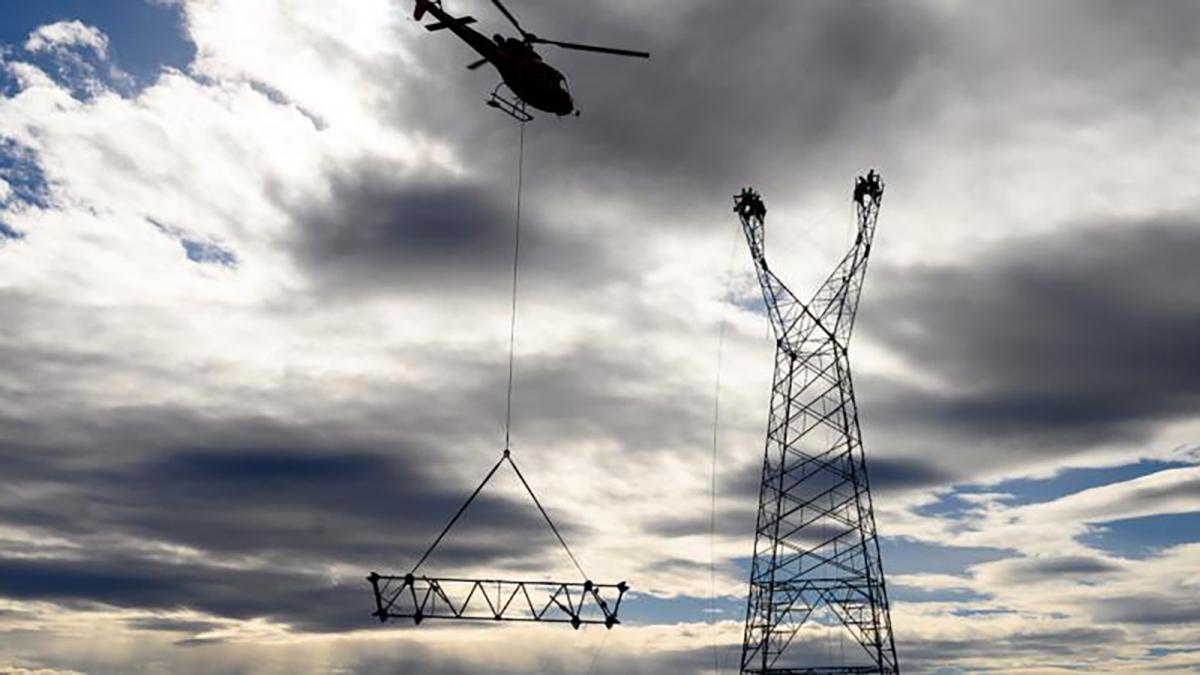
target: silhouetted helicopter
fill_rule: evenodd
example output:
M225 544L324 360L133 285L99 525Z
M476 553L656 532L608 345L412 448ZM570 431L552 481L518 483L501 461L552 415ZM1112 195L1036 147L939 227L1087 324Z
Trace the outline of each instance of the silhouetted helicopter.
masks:
M524 30L517 20L499 0L491 1L519 32L521 39L505 37L497 34L490 40L467 26L476 21L472 16L454 17L443 10L441 0L416 0L414 18L420 20L427 12L438 20L424 27L431 31L449 29L483 57L466 68L473 70L489 62L496 67L503 81L492 93L486 104L502 111L523 122L534 119L525 109L526 105L547 112L562 116L573 113L578 114L564 76L560 72L543 61L533 48L534 44L546 44L571 49L626 56L648 58L650 53L645 52L572 43L541 38ZM515 96L515 101L504 97L499 91L506 85Z

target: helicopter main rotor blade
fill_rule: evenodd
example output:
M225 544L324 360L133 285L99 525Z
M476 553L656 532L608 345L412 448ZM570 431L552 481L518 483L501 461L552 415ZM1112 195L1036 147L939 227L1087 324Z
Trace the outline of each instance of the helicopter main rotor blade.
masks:
M641 58L649 58L650 54L648 52L590 45L552 40L534 37L529 42L547 44L569 49Z
M501 12L513 25L523 37L528 35L511 12L504 6L500 0L492 0L493 3Z
M465 67L469 70L475 70L489 62L487 58L483 58L469 64Z

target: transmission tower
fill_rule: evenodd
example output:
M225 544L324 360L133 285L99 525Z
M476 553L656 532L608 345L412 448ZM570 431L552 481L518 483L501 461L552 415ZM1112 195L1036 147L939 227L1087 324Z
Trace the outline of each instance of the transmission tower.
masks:
M744 189L735 204L755 265L777 344L741 663L741 673L821 674L868 673L891 674L899 672L847 351L884 187L874 170L855 182L857 233L853 246L808 302L801 302L769 268L764 255L765 206L754 190Z

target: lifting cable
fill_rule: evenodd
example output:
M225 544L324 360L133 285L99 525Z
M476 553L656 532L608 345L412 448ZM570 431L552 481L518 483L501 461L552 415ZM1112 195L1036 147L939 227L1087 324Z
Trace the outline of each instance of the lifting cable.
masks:
M511 417L514 374L515 334L517 315L518 279L521 225L521 209L523 189L523 163L525 143L525 132L526 122L522 121L520 125L515 220L515 234L512 279L509 353L505 427L505 442L504 447L506 452L511 449Z
M504 462L508 462L575 567L584 579L588 578L582 567L511 456L511 421L514 373L515 335L517 315L517 301L521 222L521 206L523 187L523 163L525 143L525 122L521 121L520 126L516 204L514 254L513 258L511 307L505 425L505 444L501 457L456 513L412 569L413 574L432 553Z
M720 674L719 637L717 627L716 554L715 545L717 510L717 481L721 380L724 347L728 318L729 303L727 299L731 291L734 256L736 249L738 232L735 227L732 232L727 265L725 294L721 301L722 309L716 357L716 370L714 386L712 429L710 481L709 562L710 572L710 620L713 642L712 648L714 672Z
M591 663L587 672L587 675L594 675L599 664L601 655L605 648L609 637L611 635L611 631L605 631L604 635L599 644L593 651Z

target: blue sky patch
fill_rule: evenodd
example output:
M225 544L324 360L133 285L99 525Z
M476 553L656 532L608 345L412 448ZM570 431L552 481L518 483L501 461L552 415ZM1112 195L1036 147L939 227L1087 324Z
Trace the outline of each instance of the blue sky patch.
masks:
M923 573L940 574L960 574L969 567L978 564L1005 559L1014 556L1015 552L1009 550L980 547L961 547L943 546L901 538L881 537L881 553L886 575Z
M41 26L62 21L77 20L99 29L109 37L112 63L132 76L139 89L152 84L165 66L184 70L196 54L195 46L186 37L180 8L142 0L59 0L55 2L5 2L3 10L3 19L0 23L0 43L21 48L31 32ZM23 61L27 55L21 53Z
M215 242L198 239L182 229L164 224L151 218L147 218L147 221L162 233L180 242L187 258L193 262L200 264L214 264L229 267L237 267L238 257L234 251Z
M1142 558L1149 557L1166 548L1196 541L1200 530L1200 512L1178 514L1165 514L1107 522L1098 526L1091 532L1079 538L1080 542L1090 547L1126 558Z
M915 507L912 511L920 516L951 519L959 519L975 505L961 498L957 492L949 492L938 495L935 501Z
M189 260L200 264L210 263L230 267L236 266L238 260L235 254L230 250L211 242L205 242L187 238L181 238L180 241Z
M17 231L0 219L0 240L16 240L23 239L25 235L21 232Z
M10 71L5 67L0 67L0 97L6 98L11 97L20 91L19 83ZM12 50L11 46L0 42L0 59L7 60Z
M620 613L622 623L633 625L667 624L681 622L706 622L713 616L711 599L707 597L681 596L670 598L661 598L644 594L630 593L622 603ZM716 605L716 621L739 620L744 616L747 601L743 598L718 597Z
M1154 647L1147 650L1147 655L1157 658L1174 654L1188 654L1198 652L1200 652L1200 648L1174 648Z
M1115 467L1067 469L1051 478L1039 479L1013 479L990 485L971 484L955 486L953 491L940 494L935 501L912 509L916 513L923 516L956 520L977 506L961 496L965 495L991 493L1001 493L1010 496L1005 500L1008 505L1019 506L1053 501L1085 490L1128 481L1169 469L1189 467L1188 463L1151 460L1143 460L1138 462Z
M992 596L975 592L965 588L959 589L925 589L897 583L889 583L887 589L890 602L937 602L941 603L958 602L979 602L991 600Z
M756 314L767 315L767 307L761 292L739 293L731 289L727 293L723 300L727 303L739 308Z
M1089 489L1131 480L1169 469L1192 466L1186 463L1151 460L1143 460L1135 463L1113 467L1067 469L1049 479L1018 479L1005 481L991 486L973 486L961 488L959 492L998 492L1012 495L1012 505L1021 505L1051 501Z
M9 203L15 202L42 208L49 208L49 187L43 170L34 151L10 138L0 137L0 178L4 179L11 191L8 199Z

